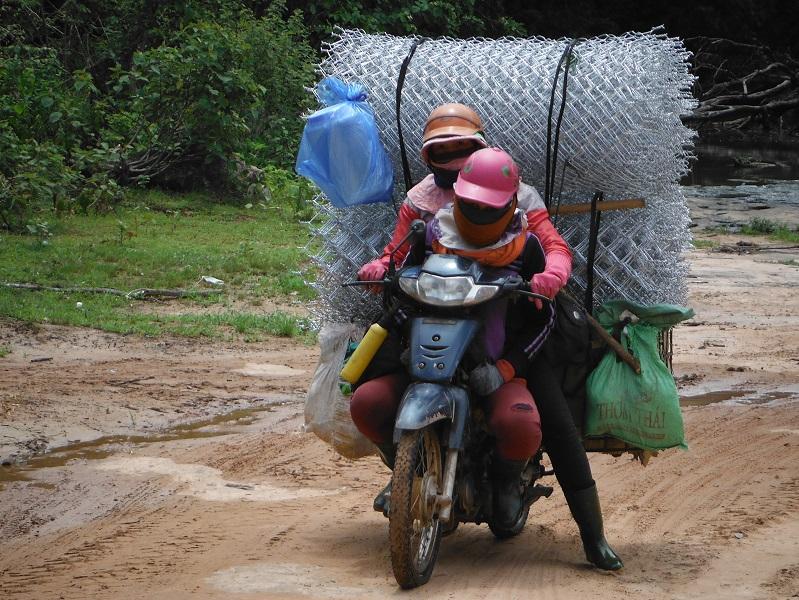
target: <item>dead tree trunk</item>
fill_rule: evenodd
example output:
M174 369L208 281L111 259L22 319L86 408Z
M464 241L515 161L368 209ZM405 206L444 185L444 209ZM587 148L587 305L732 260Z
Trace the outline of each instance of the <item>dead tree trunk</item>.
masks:
M707 124L722 124L725 128L738 129L757 122L767 128L774 119L799 108L799 62L787 53L776 53L764 46L718 38L703 38L687 38L686 45L694 52L693 71L697 78L695 92L699 100L699 106L692 114L683 118L685 123L701 127Z

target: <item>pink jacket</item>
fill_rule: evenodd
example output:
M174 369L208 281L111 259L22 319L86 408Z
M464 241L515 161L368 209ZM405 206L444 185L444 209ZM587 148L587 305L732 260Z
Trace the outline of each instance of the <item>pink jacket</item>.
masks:
M518 208L525 211L527 219L527 230L535 235L541 243L546 257L546 272L554 276L560 281L561 287L566 284L571 273L572 261L572 254L567 244L551 223L548 212L540 195L532 186L521 183L518 195ZM400 210L394 232L391 239L384 249L379 260L387 267L389 262L389 255L397 248L398 244L407 233L413 220L422 219L426 222L430 222L437 212L452 202L454 197L454 190L440 187L435 184L433 175L431 174L407 192L407 197ZM401 265L408 252L407 246L394 253L396 264Z

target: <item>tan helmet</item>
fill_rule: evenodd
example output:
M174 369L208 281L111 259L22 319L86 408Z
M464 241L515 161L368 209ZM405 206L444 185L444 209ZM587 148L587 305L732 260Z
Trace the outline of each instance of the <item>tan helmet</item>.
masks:
M464 104L456 103L448 103L439 106L431 112L425 124L423 135L423 143L438 137L471 136L482 132L483 128L482 120L474 110Z

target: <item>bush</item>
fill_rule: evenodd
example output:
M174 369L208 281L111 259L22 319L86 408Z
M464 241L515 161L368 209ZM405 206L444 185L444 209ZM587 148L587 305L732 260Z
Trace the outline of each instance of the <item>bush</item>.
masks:
M291 167L302 127L301 113L309 106L305 87L312 83L314 58L300 13L287 14L283 0L271 3L257 19L245 3L235 0L191 0L181 3L151 3L138 0L101 4L76 1L46 7L26 0L0 5L3 26L0 30L0 225L23 231L36 210L109 209L122 196L119 184L155 184L179 189L212 187L265 199L269 189L263 175L241 187L241 173L257 174L270 164Z
M245 56L245 66L252 74L255 81L268 90L261 102L253 105L246 116L251 135L243 152L247 160L260 166L274 164L287 168L293 168L303 124L300 114L311 106L312 99L306 90L314 81L314 68L316 57L308 42L308 35L302 21L302 15L297 11L284 18L283 3L273 3L263 18L244 22L240 34Z
M174 44L136 53L133 58L133 68L129 71L118 70L114 90L120 94L119 104L123 111L111 121L111 140L117 141L127 140L119 177L126 183L143 176L150 178L166 175L166 179L177 178L180 187L191 187L191 182L184 179L195 178L204 185L218 185L223 176L225 164L233 152L241 146L248 132L243 113L261 98L265 91L242 66L244 60L243 51L233 30L213 23L198 23L179 33Z
M227 185L235 154L240 154L245 161L261 166L274 162L287 166L293 162L302 126L300 115L309 102L304 87L312 82L313 74L313 54L305 39L305 33L298 13L283 19L281 4L275 4L262 19L246 18L230 26L205 22L195 23L178 34L171 45L136 53L130 71L116 69L114 90L119 94L120 112L109 120L108 141L124 144L125 156L119 176L124 183L143 177L181 188Z
M24 231L35 210L45 207L60 211L71 210L77 201L85 206L111 206L119 195L104 193L109 190L108 175L110 162L107 148L88 151L83 147L95 143L94 132L103 118L94 103L98 91L88 73L82 70L69 74L65 73L52 49L23 46L0 47L0 219L4 228ZM94 200L86 201L87 194L95 196ZM103 196L101 203L97 194Z

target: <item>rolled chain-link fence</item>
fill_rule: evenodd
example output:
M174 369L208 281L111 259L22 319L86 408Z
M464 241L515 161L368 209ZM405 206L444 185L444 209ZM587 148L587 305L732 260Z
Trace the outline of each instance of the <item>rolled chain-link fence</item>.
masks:
M573 49L557 156L553 205L589 202L596 191L603 191L605 199L644 198L646 208L602 213L596 255L594 289L596 303L619 297L639 303L686 303L686 266L681 254L690 241L688 210L678 182L688 169L694 132L683 125L679 117L695 108L687 53L681 41L655 31L580 40ZM340 283L354 279L359 267L378 255L390 237L405 190L396 115L396 98L400 66L417 43L402 89L400 120L414 184L429 173L418 155L423 127L430 110L445 102L461 102L474 108L483 117L488 144L506 149L519 164L523 180L543 193L546 169L547 123L551 104L557 117L563 90L559 83L551 103L554 74L569 41L539 38L465 39L426 39L369 34L356 30L336 29L332 41L323 48L326 57L319 67L320 75L364 84L386 149L392 159L396 175L395 203L336 209L320 194L313 200L317 212L310 223L314 236L308 248L315 266L307 281L320 294L311 311L320 322L372 319L378 309L376 298L360 288L342 288ZM580 295L585 290L590 215L558 215L553 222L574 251L574 270L570 288Z

